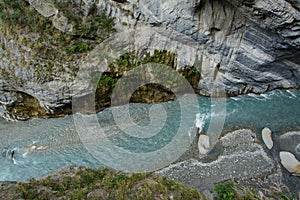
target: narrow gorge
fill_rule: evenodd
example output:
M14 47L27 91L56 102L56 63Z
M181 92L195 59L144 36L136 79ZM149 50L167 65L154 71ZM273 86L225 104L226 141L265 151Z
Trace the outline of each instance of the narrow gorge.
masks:
M259 195L256 199L286 199L300 199L300 131L300 92L300 0L178 0L174 1L158 0L0 0L0 169L0 198L7 188L12 191L15 186L14 181L27 181L31 178L42 178L47 175L62 177L66 170L76 174L71 166L81 166L94 168L107 167L124 172L138 172L143 171L177 181L202 193L209 198L215 198L212 189L218 184L233 182L241 186L239 192L248 187ZM101 190L102 197L107 200L110 194ZM50 197L55 199L55 188L51 187ZM84 191L81 198L87 198L90 192ZM22 184L24 200L28 195ZM156 182L163 182L154 177Z

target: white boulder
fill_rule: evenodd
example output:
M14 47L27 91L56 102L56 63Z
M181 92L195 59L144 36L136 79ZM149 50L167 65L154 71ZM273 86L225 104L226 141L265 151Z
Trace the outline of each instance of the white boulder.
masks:
M268 128L267 127L263 129L262 132L262 139L265 144L266 145L268 149L272 149L272 148L274 144L272 138L272 131Z
M292 153L284 151L281 151L280 154L281 163L290 173L299 174L300 174L300 163Z
M200 155L204 155L207 154L210 148L210 141L209 136L201 134L199 137L198 141L198 145L199 153Z

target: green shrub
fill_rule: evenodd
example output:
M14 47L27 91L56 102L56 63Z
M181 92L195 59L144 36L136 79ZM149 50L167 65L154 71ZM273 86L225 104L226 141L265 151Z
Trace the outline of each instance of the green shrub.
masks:
M234 183L220 183L215 186L214 191L216 192L216 196L215 199L218 200L233 200L237 198L237 194L234 187Z

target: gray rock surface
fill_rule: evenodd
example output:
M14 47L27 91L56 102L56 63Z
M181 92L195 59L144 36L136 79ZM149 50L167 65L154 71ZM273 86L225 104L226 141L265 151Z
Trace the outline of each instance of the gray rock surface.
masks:
M300 153L299 149L300 145L300 132L298 131L291 131L293 132L288 132L282 135L276 139L276 143L278 151L284 151L292 153L296 158L298 160L300 160Z
M216 89L223 92L218 95L237 95L251 92L261 93L278 88L299 88L300 72L300 56L299 47L300 24L299 0L254 0L248 1L236 0L232 1L212 0L183 0L173 1L151 0L131 0L121 3L111 0L96 1L90 0L82 0L79 8L86 15L94 2L99 10L103 10L106 15L114 17L118 33L109 40L117 49L136 51L142 55L147 51L153 52L155 49L166 50L176 53L178 62L176 66L178 70L188 65L195 65L201 74L198 88L203 95L214 95ZM106 52L108 48L97 47L89 53L88 57L82 57L72 63L58 63L64 67L64 72L56 72L54 80L37 75L32 66L44 66L47 60L34 55L31 48L19 43L10 36L0 32L0 40L6 49L0 48L0 62L1 74L6 76L5 81L10 89L8 90L0 84L0 96L3 96L4 92L14 91L23 92L34 97L46 108L44 112L49 112L67 104L71 104L73 95L86 96L90 87L84 83L74 82L70 70L65 66L79 66L80 71L88 71L93 75L94 71L101 72L105 71L105 67L101 69L95 69L95 64L100 63L99 58ZM53 21L53 25L62 32L70 33L73 28L64 15L47 0L27 0L36 11ZM33 41L37 36L31 35L23 35ZM10 101L1 102L2 106ZM85 91L81 95L79 91Z
M284 184L286 184L290 190L296 194L300 191L300 177L295 176L291 173L282 165L281 164L282 161L280 157L280 152L288 152L294 156L295 156L295 159L300 160L300 153L298 148L300 143L300 132L298 131L293 131L289 132L283 133L280 135L274 135L274 146L271 150L271 153L273 158L276 162L276 163L280 164L282 171L282 175Z
M182 0L170 3L171 2L155 1L129 1L129 3L135 3L144 17L141 21L141 26L145 26L143 20L148 24L164 28L169 28L192 39L199 50L199 52L184 50L179 51L180 47L174 48L180 60L189 60L190 63L195 63L195 59L198 55L199 61L197 66L201 73L201 79L199 83L199 87L203 93L208 95L212 93L212 89L211 85L216 85L222 88L228 94L234 95L251 92L261 93L276 88L298 88L299 86L296 79L299 79L299 53L297 50L299 46L296 41L300 39L297 31L297 27L299 22L299 8L292 8L291 4L284 1L279 2L273 1L266 3L262 1L256 1L256 5L251 5L249 9L241 9L250 5L241 3L246 6L241 6L235 1L227 3L223 1L186 1ZM266 15L266 20L260 20L253 17L253 12L259 16ZM289 31L288 35L294 35L292 39L285 36L284 31L280 32L285 27L285 32ZM173 40L180 40L181 37L174 36ZM256 8L261 6L261 10Z

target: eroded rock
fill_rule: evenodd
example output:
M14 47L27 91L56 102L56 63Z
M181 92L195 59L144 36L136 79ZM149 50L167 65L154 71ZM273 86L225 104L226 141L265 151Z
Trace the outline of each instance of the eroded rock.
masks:
M296 158L296 159L300 160L300 153L299 149L300 139L300 132L298 131L294 131L292 132L288 132L282 135L276 140L276 144L280 150L281 151L289 152L293 154Z

